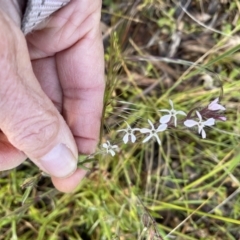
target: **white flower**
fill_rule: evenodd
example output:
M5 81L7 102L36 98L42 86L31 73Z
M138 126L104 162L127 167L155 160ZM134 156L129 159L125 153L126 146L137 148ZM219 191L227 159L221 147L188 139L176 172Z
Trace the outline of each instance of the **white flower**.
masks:
M170 109L172 110L166 110L168 109L159 110L162 112L166 112L170 113L166 115L161 117L160 119L160 123L163 123L164 124L169 122L172 116L174 119L174 125L176 128L177 124L177 115L180 114L178 115L182 115L186 116L186 113L182 111L176 111L173 106L173 102L169 99L169 102L172 108Z
M198 127L198 133L202 135L202 138L206 138L206 133L204 129L205 126L211 126L215 124L215 119L213 118L209 118L208 120L204 121L202 121L202 117L200 113L197 111L195 112L197 113L199 120L199 122L198 122L194 120L186 120L184 123L184 125L188 127L192 127L197 125Z
M218 104L219 98L216 98L215 100L211 102L208 106L208 109L214 111L222 110L226 110L225 107L224 107L220 104Z
M160 146L161 142L158 136L158 132L161 132L167 129L167 124L163 124L159 125L159 126L156 130L153 124L149 119L148 121L151 127L151 129L144 128L140 129L140 132L143 133L149 133L149 137L148 135L143 141L143 143L147 142L148 141L152 138L156 138L157 141Z
M123 138L123 142L126 144L129 140L129 137L130 139L133 144L136 140L136 138L134 134L134 131L138 131L141 129L137 128L131 128L129 124L126 121L127 127L126 129L121 129L116 131L119 132L124 132L126 133Z
M107 141L107 142L102 144L102 147L106 149L106 153L109 153L113 156L115 156L115 152L118 148L118 146L116 145L111 145L109 141Z

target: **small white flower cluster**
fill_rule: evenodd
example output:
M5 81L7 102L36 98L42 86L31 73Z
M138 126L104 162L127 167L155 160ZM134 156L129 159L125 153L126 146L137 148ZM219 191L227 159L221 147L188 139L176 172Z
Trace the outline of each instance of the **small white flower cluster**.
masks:
M107 154L112 154L110 155L115 156L115 151L118 150L118 146L116 145L111 145L109 141L107 141L107 142L102 144L102 146L105 150Z
M148 141L152 138L155 138L160 146L161 142L158 136L158 132L161 132L167 129L168 125L166 124L160 124L158 128L155 128L153 124L149 119L148 121L149 125L150 123L151 129L145 128L140 129L138 128L131 128L127 122L127 127L128 128L119 130L116 132L125 132L125 134L123 138L123 142L126 144L129 140L133 143L136 141L136 137L134 134L135 131L138 131L145 134L149 133L149 135L143 140L143 144L144 143Z
M129 141L135 143L137 139L135 132L139 132L145 134L149 134L141 143L146 143L152 138L157 141L159 145L161 145L161 141L157 133L167 130L168 127L177 127L177 115L181 115L186 117L183 122L182 120L183 125L189 128L196 126L198 127L198 133L201 134L202 138L206 138L206 133L203 127L209 126L213 126L216 120L226 121L226 117L221 115L218 111L223 111L226 109L222 105L218 103L220 98L217 98L206 107L199 111L195 110L195 115L191 118L193 111L191 110L188 115L184 112L175 110L173 103L170 99L169 101L171 108L170 110L166 109L159 110L160 112L164 112L168 113L160 118L159 122L160 122L159 126L156 129L154 125L148 118L148 122L151 128L133 128L126 122L127 127L124 129L117 130L117 132L124 132L123 141L126 145ZM107 154L112 154L110 155L115 156L115 151L119 150L117 145L111 145L109 141L108 142L101 144ZM198 121L194 120L194 119L198 118Z

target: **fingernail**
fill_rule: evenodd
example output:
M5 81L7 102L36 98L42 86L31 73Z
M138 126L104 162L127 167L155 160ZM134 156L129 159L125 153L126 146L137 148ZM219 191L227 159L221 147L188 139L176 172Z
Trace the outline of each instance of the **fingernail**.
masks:
M75 172L77 168L77 160L74 156L70 149L64 144L61 143L54 147L53 149L40 159L40 162L43 168L52 176L59 178L64 178L69 176Z

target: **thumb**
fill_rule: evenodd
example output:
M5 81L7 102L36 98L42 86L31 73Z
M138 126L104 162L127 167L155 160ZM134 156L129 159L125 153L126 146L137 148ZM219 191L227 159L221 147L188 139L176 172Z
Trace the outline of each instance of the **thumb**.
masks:
M47 97L42 90L33 72L24 36L20 31L4 14L0 12L0 80L0 128L7 138L10 143L17 149L21 151L33 161L38 166L44 171L48 173L53 177L62 178L70 176L77 169L77 161L78 151L72 134L64 120L53 104Z

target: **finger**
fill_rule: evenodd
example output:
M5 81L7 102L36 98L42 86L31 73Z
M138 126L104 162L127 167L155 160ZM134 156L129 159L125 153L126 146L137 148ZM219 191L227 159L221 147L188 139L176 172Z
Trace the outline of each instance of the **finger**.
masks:
M63 114L75 138L79 152L89 154L94 151L98 142L103 104L104 86L105 88L104 78L103 47L101 37L100 28L96 25L81 39L72 47L64 51L56 54L56 61L59 74L59 79L61 83L63 92Z
M43 91L54 104L57 109L58 109L61 114L62 110L62 90L59 82L55 59L54 57L46 57L46 58L35 60L32 61L32 65L34 73L40 84Z
M77 171L68 178L64 179L63 179L52 177L52 181L54 185L58 190L62 192L69 193L73 191L77 186L81 180L85 177L86 173L86 171L81 169L77 169Z
M62 84L64 99L64 116L74 135L79 151L83 153L92 153L96 146L98 139L103 101L104 83L103 49L99 24L100 20L101 1L82 1L72 0L67 6L52 15L45 28L27 36L29 43L30 54L32 59L48 56L52 56L56 52L57 67L59 74L59 78ZM67 48L69 50L62 50Z
M43 92L33 73L24 37L20 31L4 14L0 12L0 56L0 82L1 86L0 91L0 127L2 131L6 136L9 142L17 149L23 152L44 171L55 177L62 178L68 177L75 172L77 164L77 159L78 153L76 145L71 132L62 117L52 103ZM1 167L4 169L8 164L9 159L5 159Z
M16 167L19 165L27 158L25 154L17 149L11 144L3 133L0 133L0 170L8 170Z

